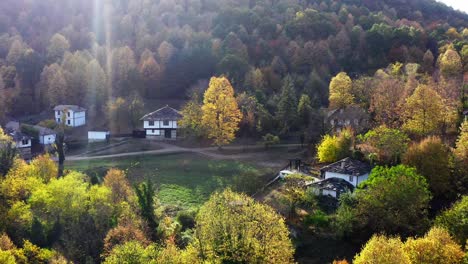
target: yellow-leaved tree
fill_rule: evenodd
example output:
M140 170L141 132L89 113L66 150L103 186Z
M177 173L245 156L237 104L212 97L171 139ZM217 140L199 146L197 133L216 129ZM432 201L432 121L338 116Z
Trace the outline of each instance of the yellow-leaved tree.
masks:
M330 92L329 100L330 102L330 108L334 109L343 108L353 104L354 100L354 97L351 92L352 88L352 80L345 72L341 72L331 79L329 88Z
M210 81L209 86L204 95L202 110L203 115L202 120L203 127L208 138L213 139L216 146L220 147L231 142L231 141L235 139L235 134L238 130L242 115L234 95L234 90L228 79L224 77L212 77Z
M412 95L406 100L406 104L404 106L404 112L405 120L403 128L409 132L417 135L424 136L437 133L443 123L445 110L443 100L439 94L429 86L421 84L416 89Z

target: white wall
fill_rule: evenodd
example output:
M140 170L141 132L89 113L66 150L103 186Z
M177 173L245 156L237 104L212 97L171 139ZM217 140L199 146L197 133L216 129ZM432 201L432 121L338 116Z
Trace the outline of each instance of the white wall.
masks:
M66 125L72 127L77 127L82 126L86 124L86 112L84 111L79 112L75 112L69 109L65 116L66 117L65 122ZM63 112L61 111L55 111L55 121L60 124L62 120L62 116Z
M368 178L369 174L365 174L358 177L356 176L351 177L352 179L351 178L350 180L350 175L347 175L338 173L330 172L326 172L325 175L325 179L334 178L338 178L343 179L347 181L353 185L355 187Z
M163 121L154 121L154 124L150 126L150 122L148 121L144 121L144 123L143 127L146 129L151 129L168 128L178 128L177 121L169 121L168 125L165 126Z
M39 140L40 144L44 145L48 145L53 144L55 143L56 135L54 134L50 135L39 136Z
M162 130L156 129L154 131L150 129L147 129L146 132L147 135L152 136L160 136L162 132L160 131Z
M111 134L110 133L106 131L88 131L88 140L95 141L103 141L107 140L107 136Z
M27 144L23 144L23 142L21 141L17 141L16 143L16 147L19 148L27 148L31 147L32 143L31 139L30 141L29 139Z

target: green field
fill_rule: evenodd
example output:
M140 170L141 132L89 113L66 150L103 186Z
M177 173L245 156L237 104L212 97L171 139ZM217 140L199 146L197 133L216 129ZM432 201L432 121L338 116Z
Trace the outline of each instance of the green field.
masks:
M81 171L91 176L95 176L102 177L109 168L119 168L127 171L129 179L131 183L138 183L148 178L152 180L158 187L158 196L162 204L170 206L180 207L185 209L198 206L209 198L210 194L217 190L229 187L234 190L249 193L253 193L263 186L275 173L270 169L259 167L249 163L227 160L213 160L206 157L194 154L173 154L171 155L145 155L111 159L99 159L95 160L66 162L65 167L67 169Z

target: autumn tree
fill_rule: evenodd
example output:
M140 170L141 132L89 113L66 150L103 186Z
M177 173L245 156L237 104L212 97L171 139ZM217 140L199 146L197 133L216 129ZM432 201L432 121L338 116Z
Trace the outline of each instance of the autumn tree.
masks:
M86 90L87 76L86 68L88 64L87 58L80 52L71 53L67 52L65 54L61 65L63 70L67 85L66 94L68 98L69 104L76 104L81 105L86 94Z
M47 107L63 104L66 100L67 83L64 72L61 66L55 63L49 66L46 66L41 74L41 87L43 91L41 94L42 96L43 105Z
M153 239L156 239L156 229L158 225L158 220L156 217L154 209L155 192L155 188L150 179L134 187L135 192L140 209L140 213L142 217L146 222L150 229L150 233Z
M58 33L54 35L53 35L47 48L47 55L48 61L52 63L59 62L63 57L66 51L68 51L70 47L70 44L68 40L62 35Z
M209 86L204 95L202 110L203 115L202 118L202 123L205 130L206 128L207 137L213 139L216 146L220 147L231 142L235 138L235 134L239 128L239 123L242 117L240 110L239 110L237 102L234 96L234 90L227 78L223 77L212 77Z
M468 121L464 121L461 126L460 130L460 134L457 140L455 149L454 150L454 159L455 167L456 183L459 190L465 194L468 194L468 134Z
M410 258L411 263L430 264L459 263L461 263L465 255L460 245L456 243L445 229L438 227L433 227L425 236L418 239L410 238L404 243L403 249Z
M184 105L181 111L182 117L183 118L179 121L179 125L183 128L186 133L195 137L201 137L204 133L202 125L202 120L203 114L202 107L202 103L199 94L193 93L190 100Z
M152 55L143 60L140 64L139 68L140 74L144 82L145 87L149 90L145 91L141 91L143 95L146 95L157 96L159 91L157 89L157 85L158 85L157 81L160 80L162 72L161 67L157 62Z
M1 127L0 129L0 174L1 176L5 176L13 165L16 157L17 155L17 149L11 137L4 133L3 129Z
M427 50L423 57L422 69L426 72L428 73L432 73L434 66L434 56L431 50Z
M325 162L329 163L334 162L347 157L351 154L351 150L353 146L353 132L349 129L344 129L338 136L334 135L325 135L322 140L317 147L317 156L320 162Z
M451 181L450 149L437 137L428 137L417 144L413 144L406 153L403 159L403 163L409 166L415 167L417 169L418 173L425 177L434 196L439 197L448 197L452 188Z
M86 79L85 88L86 94L85 103L88 109L89 113L92 117L96 116L99 111L102 110L104 105L107 100L109 94L108 89L108 82L106 74L97 60L92 60L87 64L86 69Z
M442 99L439 94L430 87L421 83L407 100L404 106L404 123L403 128L412 133L422 136L437 133L441 127L443 121L443 117L442 113L445 111Z
M401 106L404 104L404 100L405 88L403 84L399 79L387 76L385 77L378 77L376 81L377 82L376 87L372 94L370 108L370 112L375 115L375 120L380 124L384 124L391 128L400 127Z
M136 84L131 82L136 72L136 63L135 56L133 51L130 47L126 46L114 49L112 53L112 61L111 78L113 90L113 95L119 96L123 96L128 95L129 91L128 87Z
M378 162L382 164L387 164L394 165L398 164L401 160L402 155L406 152L410 140L406 134L397 129L391 129L384 125L383 125L369 131L365 134L359 137L359 138L362 143L359 147L364 153L368 155L368 158L373 159L370 157L376 156Z
M393 264L409 264L411 263L410 259L406 253L403 249L403 244L400 238L389 238L383 235L376 235L371 238L365 245L362 250L359 254L354 257L353 263L360 264L372 263Z
M125 128L128 123L128 117L129 115L125 99L124 99L120 97L114 100L109 100L106 105L106 116L112 130L117 131L117 133L119 133Z
M245 195L235 193L229 190L223 192L213 194L209 200L202 206L196 219L196 240L193 245L198 249L200 257L205 261L212 262L238 262L259 263L263 262L286 263L292 263L294 250L292 246L284 220L271 208L255 201Z
M460 75L462 71L463 67L460 55L454 50L450 48L448 49L447 49L445 53L440 55L439 60L439 65L441 72L442 76L445 78L455 77Z
M352 88L352 80L345 72L341 72L331 79L329 88L330 92L329 100L330 102L330 108L334 109L346 107L354 103L354 97L351 92Z

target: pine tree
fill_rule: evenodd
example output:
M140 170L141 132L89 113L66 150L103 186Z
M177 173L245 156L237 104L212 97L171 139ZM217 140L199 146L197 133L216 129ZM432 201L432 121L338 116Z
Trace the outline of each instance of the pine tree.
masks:
M296 123L297 119L297 99L295 91L294 84L292 77L288 74L283 81L282 93L278 105L277 120L281 125L282 133L286 133L290 131L291 127L292 129Z

